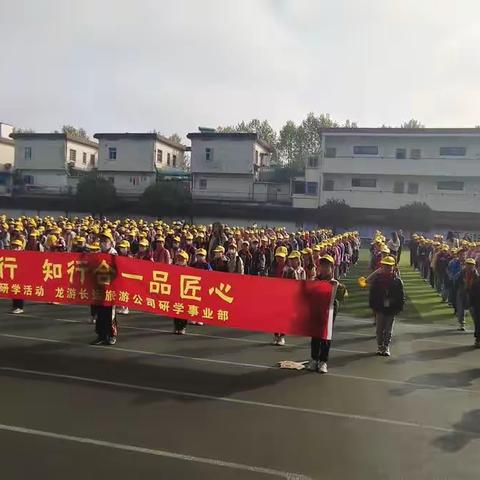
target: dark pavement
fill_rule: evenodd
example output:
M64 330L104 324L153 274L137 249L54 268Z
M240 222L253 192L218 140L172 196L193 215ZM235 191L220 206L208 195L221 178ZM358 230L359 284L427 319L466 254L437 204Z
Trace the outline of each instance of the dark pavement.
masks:
M452 326L396 324L391 359L376 357L372 323L340 316L335 324L335 338L327 375L277 369L278 360L307 360L309 353L309 339L289 337L285 348L270 346L271 336L235 330L188 326L189 335L182 337L171 335L171 320L139 313L120 317L119 343L112 347L87 345L94 337L93 326L86 324L88 308L30 303L22 316L0 315L0 441L2 456L2 478L75 479L263 479L267 478L386 479L479 478L480 414L480 350L473 349L473 334L456 332L452 317ZM0 308L7 313L9 304L2 300Z

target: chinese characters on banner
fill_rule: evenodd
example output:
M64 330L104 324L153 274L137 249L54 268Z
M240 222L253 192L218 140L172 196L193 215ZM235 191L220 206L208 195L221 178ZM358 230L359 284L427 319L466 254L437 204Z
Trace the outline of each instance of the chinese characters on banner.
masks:
M123 305L133 309L220 326L250 330L330 338L335 288L330 282L308 282L221 273L143 261L124 257L99 254L49 253L5 251L0 250L0 298L21 298L27 301L90 304Z

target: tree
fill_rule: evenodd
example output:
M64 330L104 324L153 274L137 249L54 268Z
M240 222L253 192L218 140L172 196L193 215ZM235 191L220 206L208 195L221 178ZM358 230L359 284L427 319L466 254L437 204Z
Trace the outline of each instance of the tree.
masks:
M309 113L305 119L298 126L291 120L287 121L278 134L271 126L267 120L262 121L255 119L248 122L243 121L234 126L217 127L217 131L224 133L242 132L257 133L260 138L269 144L275 149L272 158L272 163L288 164L295 168L304 166L305 157L311 154L318 153L321 147L321 130L325 128L338 128L342 126L346 128L357 128L357 124L347 119L343 125L331 119L330 115L321 113L317 116L313 113Z
M358 128L358 126L356 122L352 121L352 122L348 119L345 121L344 128Z
M318 213L319 213L318 217L319 223L325 226L336 227L342 227L346 228L352 225L353 217L353 212L351 207L343 200L329 199L324 205L319 208Z
M189 214L192 202L191 195L183 182L163 181L150 185L144 192L141 199L141 203L147 213L153 216L158 216L165 213L172 214Z
M86 131L82 128L77 128L70 125L63 125L62 129L62 133L69 135L75 136L80 138L89 139L89 137Z
M35 133L35 130L30 128L24 128L14 127L13 130L14 133Z
M182 139L180 135L176 133L174 133L168 137L169 140L176 143L181 144L182 144Z
M420 231L425 232L431 230L433 226L433 211L428 204L421 202L413 202L413 203L402 206L393 214L393 223L399 228L412 231Z
M303 161L301 157L301 150L302 148L299 136L298 128L293 121L289 120L286 123L279 132L277 148L278 152L278 156L280 163L290 165L303 166Z
M76 205L79 210L88 212L93 215L98 214L102 215L112 210L117 204L117 200L116 191L114 185L104 178L98 175L97 171L92 171L90 174L83 177L78 181L76 196Z
M253 119L246 123L244 120L235 126L218 127L217 131L221 133L256 133L260 139L264 141L270 145L275 148L277 143L277 133L271 126L267 120L260 121L259 119Z
M400 128L411 129L421 129L425 128L425 125L421 123L417 120L412 118L408 121L401 124Z

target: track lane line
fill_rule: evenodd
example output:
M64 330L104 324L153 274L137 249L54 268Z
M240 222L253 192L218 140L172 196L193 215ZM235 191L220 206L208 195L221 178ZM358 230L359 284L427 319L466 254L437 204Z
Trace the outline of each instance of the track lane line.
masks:
M133 390L150 392L155 393L163 393L169 395L235 404L241 405L274 409L293 412L310 414L335 418L366 422L376 423L446 433L462 433L476 437L478 437L478 433L476 432L414 422L376 417L365 415L344 413L327 410L316 409L279 404L227 397L222 397L192 392L181 391L112 381L103 380L89 377L85 377L19 368L1 366L0 370L5 372L20 373L35 376L66 379L89 384L104 385Z
M311 480L311 478L301 474L287 472L270 468L254 466L211 458L194 456L163 450L153 449L131 445L85 437L74 436L47 431L28 428L14 425L0 424L0 431L5 431L30 435L49 438L66 442L71 442L90 445L118 450L150 455L191 462L205 464L213 466L233 469L268 475L289 480Z

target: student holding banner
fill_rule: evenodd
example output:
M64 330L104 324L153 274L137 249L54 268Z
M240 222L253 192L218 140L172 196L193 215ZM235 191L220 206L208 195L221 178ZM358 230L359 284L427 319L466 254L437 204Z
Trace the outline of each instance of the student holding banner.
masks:
M12 302L12 309L11 313L14 314L22 314L24 311L24 300L22 299L13 299ZM18 251L24 250L23 249L23 243L21 239L17 238L18 239L15 239L10 242L10 246L11 250Z
M98 337L90 344L95 345L113 345L117 342L118 328L116 316L115 306L101 305L94 305L96 314L95 325L95 331ZM110 230L106 230L100 234L100 252L111 255L117 255L117 251L113 247L113 237Z
M324 255L319 260L318 273L316 277L316 281L330 282L336 286L336 291L333 306L333 314L331 319L328 319L329 324L323 337L311 337L311 359L306 368L311 371L315 371L324 374L328 372L327 364L329 357L329 352L331 344L331 338L333 330L333 326L338 310L339 303L343 301L348 294L345 286L334 279L334 260L332 256L328 255Z

